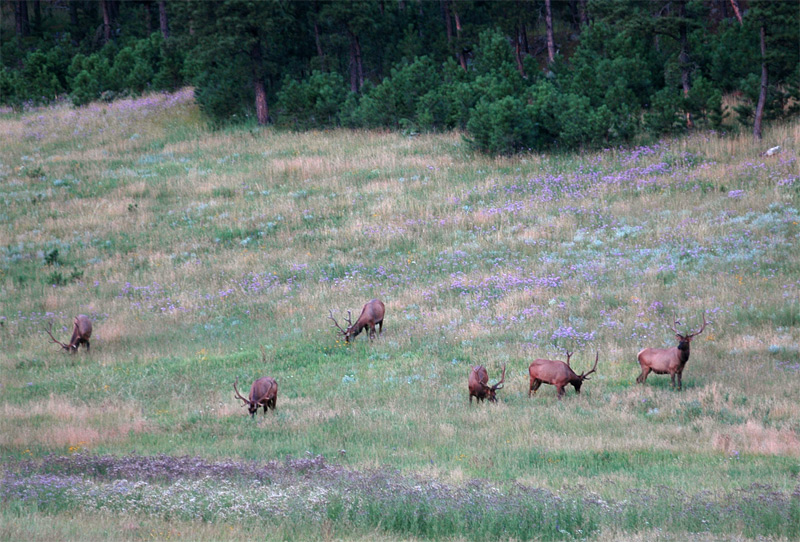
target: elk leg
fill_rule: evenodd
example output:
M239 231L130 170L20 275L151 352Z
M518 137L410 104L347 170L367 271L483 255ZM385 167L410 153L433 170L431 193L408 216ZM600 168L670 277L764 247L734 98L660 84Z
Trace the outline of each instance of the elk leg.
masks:
M85 342L87 353L90 351L90 343L87 339Z
M561 387L557 387L557 396L560 401L565 394L565 390L563 386L559 386Z
M636 379L637 383L645 383L646 379L649 374L650 370L649 368L642 368L642 371L638 378Z
M375 331L375 324L370 324L369 329L369 335L370 339L374 339L376 334Z
M382 320L377 323L379 327L379 334L382 334L382 328L383 320Z
M529 397L533 394L535 395L539 388L542 383L542 381L538 379L534 379L531 383L529 391Z
M677 375L678 391L682 390L682 373L678 372Z

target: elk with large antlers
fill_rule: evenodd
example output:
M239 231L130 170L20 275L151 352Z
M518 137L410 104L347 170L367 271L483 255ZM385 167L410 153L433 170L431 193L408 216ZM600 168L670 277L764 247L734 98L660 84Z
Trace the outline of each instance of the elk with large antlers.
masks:
M641 367L641 373L637 378L637 383L645 383L648 375L651 371L656 374L670 374L672 387L675 387L676 375L678 391L682 389L682 373L690 355L690 344L694 337L702 333L707 324L704 313L703 316L703 324L696 332L683 335L673 326L669 326L679 341L678 346L665 349L647 348L640 351L637 356L638 361ZM675 324L679 324L676 318Z
M52 334L52 320L50 323L49 328L45 330L53 341L64 349L72 353L76 352L81 344L85 344L87 352L90 350L90 339L92 332L92 325L91 320L86 316L81 314L75 317L74 322L73 333L71 338L69 344L60 343Z
M503 388L506 366L503 364L501 380L493 386L488 386L488 371L481 365L472 368L468 381L469 395L469 400L471 404L473 396L480 402L487 398L491 402L496 402L496 391Z
M377 299L373 299L364 305L361 314L354 325L352 322L351 313L348 309L347 326L346 330L341 327L333 316L332 311L329 310L330 318L344 337L347 344L365 328L369 328L369 334L370 340L376 336L375 330L376 324L379 328L378 333L382 333L382 327L385 311L385 306L383 302Z
M278 387L277 383L272 377L262 377L253 382L248 398L243 397L239 392L237 388L238 378L234 381L234 388L237 398L243 401L243 406L248 406L251 417L254 417L259 407L263 407L264 414L266 414L269 407L275 410L276 406Z
M535 394L542 383L550 384L555 386L557 390L557 396L560 401L565 394L565 386L571 384L574 388L577 394L580 394L580 390L583 383L590 375L596 371L597 365L599 358L599 351L596 355L596 359L593 368L587 372L584 372L578 375L572 369L569 363L572 352L566 351L567 359L566 363L558 360L537 359L532 362L529 367L530 382L529 395Z

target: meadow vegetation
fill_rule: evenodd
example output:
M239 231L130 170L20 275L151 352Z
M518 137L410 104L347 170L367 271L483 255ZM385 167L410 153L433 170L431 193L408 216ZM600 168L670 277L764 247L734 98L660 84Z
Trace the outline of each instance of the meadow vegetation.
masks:
M457 539L704 539L797 538L800 534L800 189L797 150L800 122L772 126L757 146L748 134L709 133L600 152L489 158L471 152L457 133L408 136L398 133L339 130L298 133L251 127L208 131L188 90L75 108L61 106L0 115L0 459L0 539L221 539ZM680 393L670 389L668 376L651 375L644 386L635 384L639 349L674 345L673 314L681 329L698 328L704 313L710 324L694 342ZM564 349L575 351L571 366L581 373L600 355L597 372L577 396L570 387L562 402L549 385L528 399L528 363L535 357L563 358ZM371 343L363 334L347 347L327 319L329 308L338 316L377 296L387 304L383 335ZM251 420L232 392L235 377L244 385L265 374L279 382L277 410ZM467 376L474 364L486 365L492 382L509 366L498 404L468 405ZM78 312L94 319L91 353L64 354L43 331L52 320L55 336L67 340ZM768 158L759 153L778 144L782 151Z

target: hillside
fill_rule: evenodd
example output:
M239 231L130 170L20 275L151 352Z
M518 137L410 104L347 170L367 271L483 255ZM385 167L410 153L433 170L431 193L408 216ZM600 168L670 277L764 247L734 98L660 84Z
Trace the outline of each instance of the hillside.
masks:
M469 152L458 134L407 136L397 133L337 130L297 133L258 128L209 131L201 121L190 90L111 103L0 114L0 275L0 453L5 469L0 538L91 537L215 539L251 536L265 520L278 527L267 538L435 538L462 539L599 537L703 534L707 538L798 537L800 452L800 187L797 152L800 123L772 128L757 147L748 136L707 133L635 148L613 148L594 153L489 159ZM693 343L681 391L671 390L669 376L653 375L637 386L639 350L676 345L670 326L697 330L704 314L710 324ZM599 352L597 375L559 402L548 384L529 399L528 364L535 358L564 359L564 350L574 351L571 364L578 372L588 370ZM363 334L346 346L328 318L330 309L339 321L375 296L387 303L383 334L372 342ZM280 383L276 411L250 419L232 392L267 374ZM467 374L482 363L493 382L508 367L498 404L468 403ZM44 331L52 321L54 337L67 342L76 313L93 319L91 352L62 353ZM181 478L180 468L147 464L161 453L167 463L192 455L205 476ZM237 497L256 503L264 494L254 481L274 488L263 510L226 514ZM106 494L124 479L139 506L130 508ZM24 493L49 476L62 478L50 496ZM275 472L264 479L247 469L270 462ZM484 511L479 530L464 513L474 506ZM76 487L101 499L90 502L68 492ZM779 144L782 150L771 157L759 153ZM181 497L173 510L164 492Z

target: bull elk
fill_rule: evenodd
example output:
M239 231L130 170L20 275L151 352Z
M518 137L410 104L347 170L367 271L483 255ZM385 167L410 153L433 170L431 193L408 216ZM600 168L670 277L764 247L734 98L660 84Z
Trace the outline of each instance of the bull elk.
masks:
M385 306L383 302L377 299L374 299L365 304L360 315L354 325L352 322L351 313L348 309L347 323L348 327L344 329L340 326L334 317L332 311L329 310L329 317L344 337L347 344L365 328L369 328L369 336L372 340L375 336L375 325L379 326L378 333L382 333L382 327L385 311Z
M682 373L690 355L690 344L694 337L702 333L707 324L704 313L703 316L703 324L696 332L683 335L673 326L669 326L676 336L679 342L678 346L665 349L645 348L638 353L637 358L641 368L641 374L636 378L637 383L645 383L648 375L651 371L656 374L670 374L672 387L675 387L676 375L678 391L682 389ZM678 324L677 318L674 324Z
M45 330L53 341L64 349L72 353L76 352L81 344L85 344L87 352L90 350L90 339L92 332L92 324L90 319L86 316L81 314L75 317L73 325L73 332L69 344L62 343L55 338L52 333L52 320L50 323L49 328Z
M239 392L237 388L238 378L234 381L234 388L237 398L243 401L243 406L248 406L251 417L254 417L259 407L263 407L265 416L269 407L275 410L276 406L278 387L277 383L272 377L262 377L253 382L248 398L243 397Z
M501 380L493 386L488 386L488 371L481 365L472 368L468 381L469 395L469 400L471 404L473 396L480 402L487 398L491 402L496 402L496 391L503 388L506 366L503 364Z
M580 390L584 381L588 380L589 375L595 372L599 358L599 351L596 355L596 359L592 369L579 375L574 372L569 363L572 352L566 351L567 363L557 360L537 359L532 362L529 367L530 382L529 395L535 394L542 383L554 385L557 391L557 396L560 401L565 394L565 386L571 384L574 388L577 394L580 394Z

